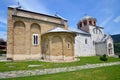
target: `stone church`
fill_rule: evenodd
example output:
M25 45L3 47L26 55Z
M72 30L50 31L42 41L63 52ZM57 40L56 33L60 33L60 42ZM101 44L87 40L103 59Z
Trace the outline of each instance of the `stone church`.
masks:
M79 30L74 30L76 31L76 35L77 35L75 38L75 56L97 56L95 55L101 56L105 54L109 56L114 56L114 47L113 40L110 35L105 35L104 32L104 28L96 25L97 20L94 18L90 16L84 16L78 23L77 25Z
M7 46L7 59L16 60L25 60L38 59L48 61L56 61L58 62L63 61L67 62L68 61L74 61L75 59L75 57L86 56L93 56L106 54L109 56L115 55L114 54L114 52L113 41L110 35L104 35L104 33L103 28L96 25L96 19L89 16L86 16L81 19L78 23L78 29L69 29L67 22L67 20L56 14L55 16L34 12L23 9L16 6L17 7L8 7L8 27Z

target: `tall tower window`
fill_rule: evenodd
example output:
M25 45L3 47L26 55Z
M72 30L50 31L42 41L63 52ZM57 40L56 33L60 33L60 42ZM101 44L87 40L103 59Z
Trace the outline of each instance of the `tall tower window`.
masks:
M33 34L33 42L32 40L33 44L34 45L38 45L38 34Z
M89 24L92 25L92 21L89 21Z
M96 34L98 34L98 30L96 28Z
M80 23L79 26L82 27L82 23Z
M96 22L94 20L94 25L96 25Z
M84 26L86 26L87 25L87 21L85 20L84 22Z

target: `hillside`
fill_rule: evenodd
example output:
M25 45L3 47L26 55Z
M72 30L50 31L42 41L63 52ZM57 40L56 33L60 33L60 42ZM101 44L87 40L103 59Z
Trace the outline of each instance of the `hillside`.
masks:
M116 34L118 35L111 35L114 41L114 47L115 53L120 55L120 34Z
M114 41L114 43L120 43L120 34L115 34L117 35L111 35Z

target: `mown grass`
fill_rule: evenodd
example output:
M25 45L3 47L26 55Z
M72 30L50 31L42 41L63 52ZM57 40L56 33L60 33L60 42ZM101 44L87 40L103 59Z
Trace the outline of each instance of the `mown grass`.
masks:
M80 61L72 62L59 63L49 62L34 61L26 61L12 62L0 62L0 72L10 71L19 70L25 70L38 69L53 68L62 67L75 66L88 64L103 63L103 61L100 61L99 57L98 56L95 56L91 57L80 57ZM109 62L120 61L120 59L118 58L113 58L109 57L107 62ZM30 65L39 65L41 66L31 67L27 67Z
M83 70L79 71L70 72L66 72L54 74L41 75L37 76L22 77L17 78L5 79L1 79L4 80L120 80L120 65L113 65L115 66L104 67L92 69Z

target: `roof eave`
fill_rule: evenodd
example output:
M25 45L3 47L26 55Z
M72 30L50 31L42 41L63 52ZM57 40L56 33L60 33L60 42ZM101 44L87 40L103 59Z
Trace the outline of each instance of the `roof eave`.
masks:
M51 17L55 18L62 19L62 18L50 15L41 13L31 11L22 9L21 8L17 8L18 10L26 12L32 13L45 16ZM9 6L8 8L13 9L15 8ZM64 21L69 22L67 20L63 19Z

